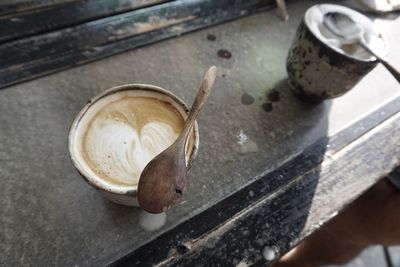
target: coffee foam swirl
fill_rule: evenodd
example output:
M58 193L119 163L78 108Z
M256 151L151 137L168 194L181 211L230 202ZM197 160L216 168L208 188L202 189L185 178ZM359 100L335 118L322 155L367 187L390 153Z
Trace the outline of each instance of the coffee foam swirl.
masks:
M183 128L184 122L182 115L174 105L150 95L133 96L123 92L107 97L110 99L101 100L99 106L90 112L82 124L80 148L82 159L95 175L114 184L127 185L137 185L141 173L148 162L174 142ZM194 138L190 138L187 147L187 160L190 154Z

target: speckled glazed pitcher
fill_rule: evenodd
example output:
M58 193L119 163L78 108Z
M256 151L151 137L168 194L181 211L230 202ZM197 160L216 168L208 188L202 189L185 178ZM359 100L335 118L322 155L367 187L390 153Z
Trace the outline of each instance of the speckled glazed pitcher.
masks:
M368 73L378 64L377 60L373 57L364 60L353 57L337 51L320 40L310 29L304 16L298 28L293 42L289 50L287 61L287 71L289 79L289 83L293 92L303 100L313 103L318 103L324 100L341 96L350 90Z

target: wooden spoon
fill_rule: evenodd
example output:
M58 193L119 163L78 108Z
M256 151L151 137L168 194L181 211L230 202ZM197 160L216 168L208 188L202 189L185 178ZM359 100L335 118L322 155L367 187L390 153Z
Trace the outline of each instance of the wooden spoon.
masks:
M212 66L206 73L203 80L185 123L183 130L178 138L172 145L162 152L148 163L142 172L139 180L138 189L138 200L141 207L145 210L151 213L160 213L165 211L183 199L183 193L185 189L186 183L187 168L186 164L185 153L186 142L193 124L200 110L204 104L209 94L215 79L217 70L216 66Z

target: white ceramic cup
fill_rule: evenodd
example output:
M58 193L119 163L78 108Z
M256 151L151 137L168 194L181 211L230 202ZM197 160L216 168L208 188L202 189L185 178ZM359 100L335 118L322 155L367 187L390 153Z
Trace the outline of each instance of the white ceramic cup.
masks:
M137 90L155 93L153 94L155 99L161 99L169 103L175 107L183 118L186 120L188 113L188 107L181 99L172 93L160 87L144 84L126 84L109 89L98 95L88 102L78 114L72 124L69 134L69 151L72 162L76 169L87 182L98 190L108 199L116 203L129 206L139 206L137 199L137 185L122 185L113 183L108 180L103 179L92 171L89 171L87 166L81 156L81 146L79 145L82 140L82 134L80 134L81 121L83 120L92 106L102 99L116 93L123 91ZM197 122L195 122L193 130L193 142L191 142L190 156L188 157L187 164L189 170L197 153L199 142L199 135Z

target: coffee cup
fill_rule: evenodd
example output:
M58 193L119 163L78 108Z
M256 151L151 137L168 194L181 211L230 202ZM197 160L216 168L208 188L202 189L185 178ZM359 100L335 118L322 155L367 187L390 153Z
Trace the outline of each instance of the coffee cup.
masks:
M73 164L84 179L91 185L97 189L108 199L116 203L131 206L139 206L137 199L137 187L141 172L148 162L174 142L182 130L188 114L188 107L181 99L172 93L160 87L144 84L128 84L109 89L90 100L78 114L72 124L69 134L69 152ZM199 142L198 126L196 121L186 143L186 163L189 170L197 153Z
M293 42L289 50L286 65L289 78L289 84L293 92L302 99L308 102L318 103L324 100L341 96L350 90L368 73L377 65L378 60L357 43L347 43L343 40L332 33L324 26L323 21L324 15L330 12L336 12L345 14L350 17L363 29L366 42L387 54L387 48L385 40L380 32L376 28L370 19L363 15L349 8L343 6L330 4L320 4L313 6L307 10L298 28Z

